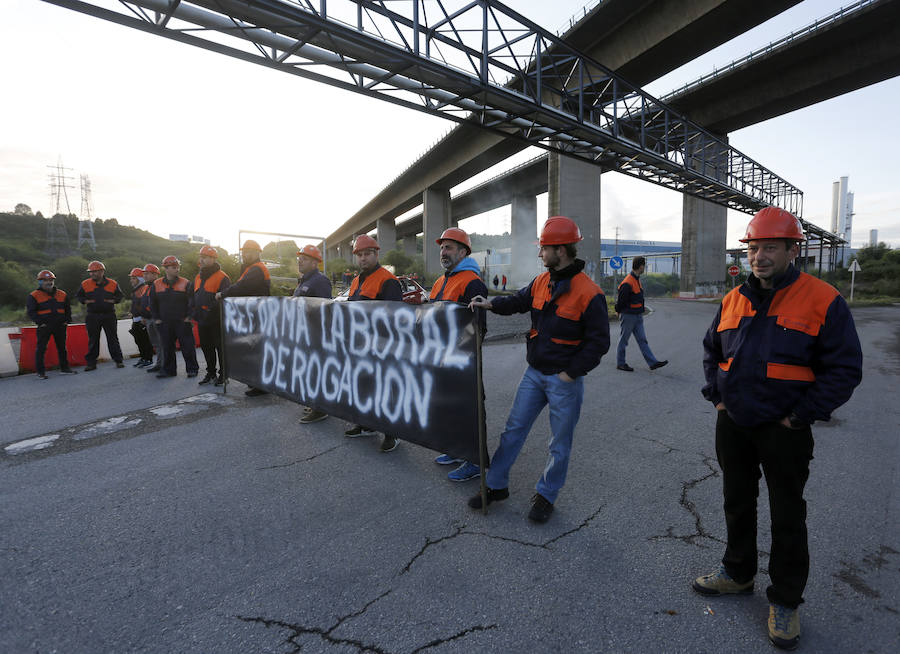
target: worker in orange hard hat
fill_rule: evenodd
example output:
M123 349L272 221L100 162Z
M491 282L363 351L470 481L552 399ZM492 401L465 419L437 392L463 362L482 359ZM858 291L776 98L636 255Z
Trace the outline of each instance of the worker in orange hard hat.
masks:
M37 274L38 288L30 293L26 299L26 311L28 316L37 326L37 341L35 353L35 368L38 378L43 380L47 379L45 363L45 354L50 338L54 339L61 373L76 374L69 366L66 348L67 325L71 322L71 308L67 294L55 286L56 277L52 271L44 269Z
M133 367L147 367L153 364L154 349L142 317L144 301L149 295L150 290L149 285L145 283L144 276L145 272L142 268L134 267L129 274L129 280L132 286L131 301L131 310L127 317L131 317L132 323L129 333L131 333L139 352L139 358Z
M181 262L172 254L163 259L164 276L156 280L150 288L150 305L153 319L159 331L162 348L162 369L156 374L158 378L174 377L177 373L176 348L176 339L184 360L187 377L192 378L198 375L199 366L196 357L196 349L191 316L191 305L193 297L193 289L190 281L179 275Z
M486 477L488 503L509 498L509 473L537 415L549 404L551 429L550 456L536 487L537 493L533 496L529 519L542 524L550 518L558 494L565 482L575 428L579 418L584 393L583 380L585 375L597 366L610 345L606 300L599 287L583 272L586 263L577 257L576 243L583 240L578 225L567 217L553 216L546 221L541 232L539 256L547 270L515 294L488 299L482 295L473 299L469 307L481 307L503 315L530 312L532 327L527 337L527 369L521 381L506 424ZM469 499L469 507L481 509L483 500L480 494Z
M357 237L353 245L353 253L356 257L360 272L350 283L348 301L377 300L402 301L402 290L399 280L391 273L379 265L379 253L380 247L376 240L370 236L364 234ZM370 428L357 424L345 431L346 436L353 438L368 434L375 433ZM380 448L380 452L389 452L397 448L398 442L393 435L385 434Z
M118 368L124 368L123 357L117 334L117 323L114 305L124 300L124 294L116 281L106 277L104 263L94 260L88 266L89 278L83 281L76 294L76 299L86 306L86 317L85 321L89 342L89 348L85 357L86 363L85 371L95 371L100 345L99 341L101 330L105 333L109 351Z
M152 365L145 368L148 373L153 373L161 371L162 357L162 349L158 330L156 324L152 318L150 306L150 286L159 278L160 272L160 268L151 262L144 265L144 279L146 286L146 293L142 295L139 307L142 322L145 327L150 341L155 352L156 358Z
M314 297L332 299L332 286L330 280L319 271L319 266L322 262L323 258L319 248L311 244L306 244L297 253L298 271L300 275L297 286L293 294L294 297ZM301 424L309 424L323 420L329 417L327 413L307 406L300 420Z
M224 360L219 301L216 298L218 293L228 289L231 285L230 277L222 270L218 262L218 250L205 244L200 250L198 258L199 271L194 280L193 287L193 317L197 322L200 345L206 361L206 374L198 384L203 385L213 382L216 386L224 384Z
M813 453L812 422L829 420L832 412L849 399L862 377L862 351L851 313L840 293L832 285L797 270L793 264L804 236L800 220L784 209L768 206L754 215L741 241L746 244L751 273L747 281L726 295L703 341L706 384L701 393L716 407L715 448L722 475L727 541L719 569L695 579L691 587L701 595L752 594L758 565L757 542L757 502L760 476L765 475L772 517L767 596L769 603L768 637L778 648L793 649L800 639L799 609L809 572L805 500L803 494Z
M477 296L487 297L489 291L481 278L481 270L478 264L471 256L471 241L469 235L463 230L457 227L452 227L445 230L435 241L440 250L440 261L445 273L435 281L430 294L430 302L454 302L467 305ZM461 482L477 478L481 475L480 465L443 453L434 460L440 465L448 465L457 464L455 468L448 473L448 479L455 482ZM486 324L483 319L479 325L483 336L486 331ZM484 311L480 317L484 319Z
M241 248L241 256L243 264L242 272L239 278L227 288L216 293L215 297L218 301L228 297L270 296L271 277L268 269L261 260L262 249L255 240L247 239ZM252 397L268 394L265 390L253 387L245 391L245 395Z

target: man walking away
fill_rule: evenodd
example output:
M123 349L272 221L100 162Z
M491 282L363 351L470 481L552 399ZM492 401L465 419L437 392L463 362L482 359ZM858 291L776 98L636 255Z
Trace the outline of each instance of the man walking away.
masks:
M644 331L643 314L645 309L643 289L639 279L645 270L646 262L644 257L639 256L634 258L632 265L632 270L619 285L615 310L620 319L620 337L617 349L617 369L629 372L635 370L626 363L626 349L630 335L634 335L643 356L650 369L655 370L668 364L668 360L657 360L650 348Z

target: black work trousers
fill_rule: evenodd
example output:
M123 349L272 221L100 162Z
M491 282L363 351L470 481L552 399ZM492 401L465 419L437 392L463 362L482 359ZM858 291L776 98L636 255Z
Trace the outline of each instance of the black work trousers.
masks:
M146 328L142 322L133 322L131 329L129 331L132 335L139 352L139 356L141 360L149 361L153 361L154 349L150 337Z
M66 346L67 324L62 322L42 324L37 327L37 339L35 355L35 369L38 374L44 374L46 371L44 357L51 337L53 338L57 350L59 365L61 370L67 370L69 366L67 359Z
M813 438L809 426L795 430L774 422L751 428L744 428L735 423L724 410L719 410L716 427L716 452L723 475L724 508L727 530L727 547L722 561L728 574L739 583L749 581L757 572L757 502L760 476L765 475L769 496L772 544L768 568L771 584L766 590L770 602L794 608L801 604L809 569L806 520L807 512L803 493L809 474L809 463L813 456Z
M196 357L196 351L192 323L181 321L165 321L157 325L163 352L163 361L162 368L164 372L172 376L177 375L176 348L176 338L180 347L185 363L186 372L195 373L200 369Z
M198 334L201 348L205 358L207 374L211 376L216 376L217 370L224 375L224 369L223 346L221 332L221 326L220 321L216 320L208 324L198 323ZM216 364L218 355L218 369Z
M88 352L84 358L89 365L94 365L99 355L101 329L105 331L109 352L114 361L123 362L123 356L117 334L117 320L114 313L92 313L88 312L85 321L89 342Z

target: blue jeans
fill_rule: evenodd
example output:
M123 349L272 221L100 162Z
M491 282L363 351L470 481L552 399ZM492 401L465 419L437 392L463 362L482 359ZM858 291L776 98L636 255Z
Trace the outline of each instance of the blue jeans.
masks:
M535 489L546 499L553 503L565 482L575 427L579 419L583 398L583 377L578 377L572 382L565 382L556 375L544 375L529 365L520 383L499 446L492 458L486 479L487 486L493 489L507 488L509 484L509 473L536 419L545 406L549 404L551 433L548 461Z
M645 333L643 322L643 316L638 314L628 314L624 313L620 315L620 325L621 333L617 349L617 365L626 365L626 348L630 337L633 333L643 356L648 366L655 364L657 361L649 346Z

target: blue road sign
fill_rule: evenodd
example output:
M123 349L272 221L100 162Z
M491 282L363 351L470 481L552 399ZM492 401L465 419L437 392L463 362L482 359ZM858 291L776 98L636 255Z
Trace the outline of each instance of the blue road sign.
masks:
M623 267L624 263L623 258L619 256L615 256L610 259L609 264L612 269L617 270Z

